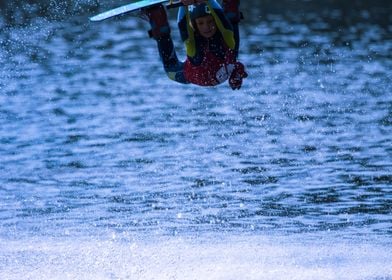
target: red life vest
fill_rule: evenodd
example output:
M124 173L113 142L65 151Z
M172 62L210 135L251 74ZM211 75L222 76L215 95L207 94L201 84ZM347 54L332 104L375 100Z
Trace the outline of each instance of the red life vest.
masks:
M187 58L184 65L184 71L185 79L190 83L202 86L214 86L224 82L229 78L231 74L234 69L236 61L234 51L228 48L227 47L225 58L220 58L206 48L204 50L204 54L203 59L200 65L193 65L189 59Z

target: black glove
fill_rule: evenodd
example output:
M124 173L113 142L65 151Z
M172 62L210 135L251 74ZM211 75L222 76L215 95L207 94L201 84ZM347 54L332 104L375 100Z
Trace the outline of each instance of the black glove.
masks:
M239 89L241 88L242 84L244 78L248 77L248 75L246 72L243 64L239 62L236 62L235 67L229 79L229 83L230 87L234 90Z

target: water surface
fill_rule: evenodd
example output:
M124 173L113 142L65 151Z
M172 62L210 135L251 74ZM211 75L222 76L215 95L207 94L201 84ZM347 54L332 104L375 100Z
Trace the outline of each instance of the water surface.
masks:
M21 274L35 280L42 276L73 279L86 275L98 279L198 279L238 279L237 275L248 275L250 279L289 279L340 279L391 279L391 249L392 175L392 82L392 25L361 18L347 24L340 22L340 10L331 10L322 16L318 13L262 13L262 7L256 7L241 25L241 58L250 73L241 91L231 91L227 84L212 88L176 84L165 76L157 55L155 42L146 36L147 24L133 17L125 17L101 23L89 23L85 14L58 21L39 17L26 24L5 26L0 36L0 267L1 279L21 279ZM180 57L185 56L173 20L173 33Z

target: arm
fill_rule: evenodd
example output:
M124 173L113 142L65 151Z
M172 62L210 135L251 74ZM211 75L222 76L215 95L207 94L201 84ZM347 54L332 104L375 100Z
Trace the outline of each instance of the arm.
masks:
M189 14L188 9L187 7L180 7L179 9L177 23L178 21L178 25L182 41L184 42L186 48L186 52L187 56L192 57L196 56L196 43L194 31L190 24Z
M182 41L184 42L188 39L189 35L187 15L188 14L187 7L183 6L181 6L178 11L177 20L177 22L181 37Z
M229 78L229 83L230 87L234 90L238 90L242 87L243 79L248 77L248 75L243 64L236 59L236 51L238 51L233 27L229 21L224 14L223 11L218 4L213 0L212 0L207 3L211 11L211 13L214 18L218 28L221 33L226 44L229 48L226 58L227 64L234 64L234 68ZM215 5L218 5L217 9Z

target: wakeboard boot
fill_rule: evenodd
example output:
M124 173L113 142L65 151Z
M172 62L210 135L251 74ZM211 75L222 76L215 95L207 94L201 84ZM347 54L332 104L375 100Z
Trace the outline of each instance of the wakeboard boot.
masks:
M150 7L143 10L144 13L148 18L151 28L149 31L149 36L157 40L165 36L170 35L170 28L169 24L165 7L161 4L157 5Z

